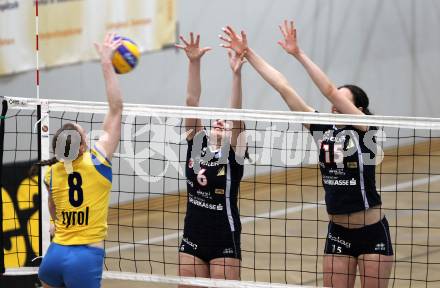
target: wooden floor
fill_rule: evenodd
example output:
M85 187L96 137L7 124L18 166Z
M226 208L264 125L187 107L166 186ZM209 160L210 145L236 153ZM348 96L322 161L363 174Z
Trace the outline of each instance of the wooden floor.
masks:
M327 228L327 219L318 167L306 167L301 169L293 169L247 179L242 184L239 204L243 223L242 244L243 258L241 274L243 280L274 282L315 286L322 286L322 257ZM419 144L386 151L384 161L377 169L377 186L381 187L383 203L390 225L395 254L395 264L391 276L390 287L440 287L440 141ZM186 204L185 192L178 194L137 202L120 207L125 209L111 209L109 217L109 230L106 265L108 270L169 275L177 275L177 253L180 237L178 232L182 230ZM155 284L125 281L103 280L103 287L176 287ZM128 243L139 242L135 249Z

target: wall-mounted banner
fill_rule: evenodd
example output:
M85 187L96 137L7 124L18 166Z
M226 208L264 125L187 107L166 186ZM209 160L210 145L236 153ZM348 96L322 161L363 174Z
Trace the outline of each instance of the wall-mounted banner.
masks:
M94 50L93 43L102 41L107 31L114 31L118 34L130 38L137 43L142 52L157 50L175 42L176 30L176 0L39 0L39 35L40 67L49 67L97 59L97 55ZM36 68L36 41L35 0L0 0L0 75L9 74Z

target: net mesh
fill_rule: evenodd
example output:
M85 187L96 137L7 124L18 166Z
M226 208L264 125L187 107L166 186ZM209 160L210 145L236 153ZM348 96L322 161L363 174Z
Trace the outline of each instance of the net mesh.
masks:
M383 201L382 209L390 224L391 239L395 256L389 283L389 287L437 287L440 282L440 238L440 184L440 133L437 119L380 118L313 115L314 120L301 114L266 114L257 120L252 112L246 111L239 116L236 111L180 108L174 109L159 107L143 107L127 105L122 122L121 143L112 160L113 182L108 221L108 234L105 244L106 255L105 262L106 278L175 283L179 265L178 252L182 238L187 201L185 169L187 144L183 118L194 114L204 118L203 125L208 131L216 118L239 118L245 121L249 156L245 163L238 202L242 226L241 242L242 260L240 273L243 286L210 283L210 287L246 287L244 281L251 281L314 286L323 286L323 252L327 234L328 222L316 145L308 130L301 124L311 120L320 123L365 123L378 128L376 141L382 156L376 167L376 184ZM99 135L105 111L104 104L70 103L49 104L50 133L51 137L65 122L78 122L88 133L91 148ZM28 121L23 131L17 126L7 126L4 155L10 153L31 159L35 156L35 144L20 148L25 141L11 140L20 137L29 139L27 143L34 143L37 139L32 132L35 116L28 108L16 110L5 122ZM5 156L3 165L17 160Z
M2 185L1 189L2 197L2 226L3 230L2 232L4 252L4 262L6 267L25 267L38 266L39 262L33 260L40 255L40 217L39 213L40 209L40 196L38 186L38 175L30 175L29 172L31 166L38 161L38 137L37 133L33 133L35 123L37 122L37 110L35 105L34 109L28 110L12 109L8 111L5 121L2 172Z

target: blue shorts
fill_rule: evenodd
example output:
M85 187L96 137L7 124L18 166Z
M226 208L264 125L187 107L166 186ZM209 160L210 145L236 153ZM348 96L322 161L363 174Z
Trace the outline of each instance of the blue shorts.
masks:
M40 280L53 287L84 288L97 288L101 287L101 283L104 257L104 250L100 248L88 246L88 245L67 246L51 243L45 256L40 266L38 275Z

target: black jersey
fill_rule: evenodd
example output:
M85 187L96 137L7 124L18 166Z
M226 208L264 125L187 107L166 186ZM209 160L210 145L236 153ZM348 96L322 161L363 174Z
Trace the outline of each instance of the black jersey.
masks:
M243 176L244 166L236 162L235 153L232 148L215 151L211 151L208 142L207 136L203 134L202 143L193 143L198 140L189 140L186 161L186 167L187 189L188 196L187 205L187 211L185 219L185 231L193 231L190 233L199 233L215 235L221 235L226 232L237 232L241 231L241 227L239 213L237 203L240 182Z
M381 200L380 196L377 192L375 182L375 166L370 159L374 159L376 153L374 137L365 137L366 132L359 130L352 126L347 126L342 128L338 128L333 125L317 125L311 124L310 130L317 144L320 151L319 156L319 163L322 176L322 181L325 191L325 198L328 214L347 214L369 209L371 207L381 204ZM372 141L372 145L367 145L367 141Z

